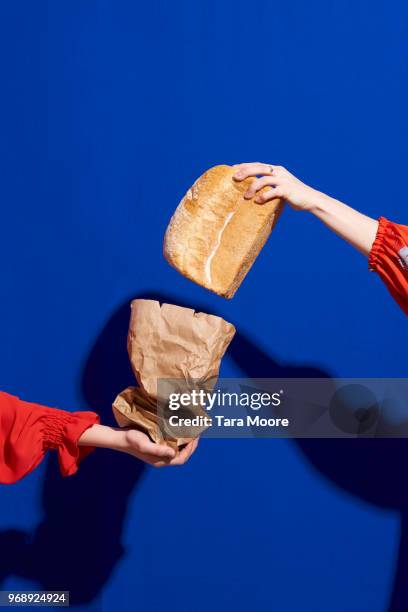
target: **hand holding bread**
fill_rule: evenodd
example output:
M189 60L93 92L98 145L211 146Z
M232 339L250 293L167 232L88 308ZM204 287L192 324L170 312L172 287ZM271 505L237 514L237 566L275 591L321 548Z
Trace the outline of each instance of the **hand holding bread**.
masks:
M268 199L263 206L256 205L254 198L244 197L255 178L249 175L240 181L234 180L235 167L226 165L212 167L198 179L182 199L169 223L164 240L164 255L168 262L187 278L224 297L231 298L239 287L271 233L282 210L283 204L281 199L275 196Z
M316 191L302 182L282 166L270 165L258 162L238 164L234 166L235 171L234 178L237 181L244 181L250 177L258 177L249 186L244 195L245 198L250 199L255 198L255 202L259 204L263 204L277 198L281 198L291 206L294 210L308 210L312 207L316 197Z
M278 197L289 204L293 209L298 210L308 211L321 221L331 230L366 256L370 254L378 229L378 221L362 214L350 206L315 189L305 184L283 167L254 162L235 165L234 180L244 182L251 177L261 177L254 179L243 196L250 199L255 197L254 201L264 205L270 201Z

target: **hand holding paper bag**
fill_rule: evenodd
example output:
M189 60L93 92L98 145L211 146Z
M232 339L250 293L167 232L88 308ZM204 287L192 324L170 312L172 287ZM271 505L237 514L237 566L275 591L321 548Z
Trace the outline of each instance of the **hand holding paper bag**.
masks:
M147 433L153 441L166 443L175 448L179 447L190 441L191 437L181 438L174 436L168 429L166 420L158 405L166 397L159 397L158 379L168 380L163 388L168 392L171 385L179 383L186 390L198 385L202 388L212 389L217 380L221 360L235 333L235 329L233 325L216 316L203 313L198 313L191 309L169 304L161 304L153 300L136 299L131 303L131 317L128 338L128 351L133 371L140 387L130 387L121 392L114 401L113 409L116 420L120 426L133 426ZM202 407L190 406L183 409L192 416L199 414L205 414ZM196 431L194 435L199 435L200 431Z

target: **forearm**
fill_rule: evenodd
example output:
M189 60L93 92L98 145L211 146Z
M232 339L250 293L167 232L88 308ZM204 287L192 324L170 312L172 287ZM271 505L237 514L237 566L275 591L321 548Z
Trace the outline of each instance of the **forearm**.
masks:
M308 210L334 232L353 246L364 255L368 257L375 239L379 222L359 212L347 205L321 192L314 190Z
M369 255L377 233L378 225L377 221L358 212L345 204L318 191L307 185L281 166L273 166L256 162L236 165L237 171L234 177L238 182L250 177L261 177L253 180L244 195L248 200L256 195L255 202L262 204L276 198L280 198L288 203L293 209L301 211L309 211L323 222L333 231L365 255Z
M174 449L164 443L158 444L152 442L146 434L140 431L132 429L123 429L100 425L95 425L86 430L78 440L78 445L85 447L93 447L106 448L127 453L141 460L156 466L167 465L176 465L184 463L190 455L196 449L197 442L195 441L189 444L184 450L177 454Z
M125 432L115 428L98 424L91 427L84 432L78 441L78 446L89 446L101 448L109 448L123 451L127 450L126 445Z

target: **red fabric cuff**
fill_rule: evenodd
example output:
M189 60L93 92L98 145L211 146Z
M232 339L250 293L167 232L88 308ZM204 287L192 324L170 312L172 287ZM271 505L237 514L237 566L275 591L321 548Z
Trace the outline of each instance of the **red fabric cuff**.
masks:
M396 225L388 220L384 217L380 217L376 237L371 249L368 260L369 269L372 271L377 271L379 264L381 264L385 256L397 257L397 254L400 248L404 246L400 236L399 236Z
M53 449L57 449L60 469L63 476L69 476L76 473L82 460L94 450L94 447L82 446L78 446L78 441L81 436L87 429L100 422L99 416L95 413L91 412L79 412L71 413L58 410L50 410L45 421L44 436L44 450Z
M31 472L42 460L48 449L56 449L58 453L61 472L63 476L68 476L76 472L81 461L92 451L94 447L78 447L78 441L84 431L93 425L99 423L99 418L97 414L92 412L78 412L72 413L23 401L16 397L0 391L0 483L9 484L16 482Z
M369 269L376 272L384 282L393 297L405 313L408 315L408 269L406 263L406 249L408 245L408 227L388 221L385 217L380 217L377 234L368 258Z

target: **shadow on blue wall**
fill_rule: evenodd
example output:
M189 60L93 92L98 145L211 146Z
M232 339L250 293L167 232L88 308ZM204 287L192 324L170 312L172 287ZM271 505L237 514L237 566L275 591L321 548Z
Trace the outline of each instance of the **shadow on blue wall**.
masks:
M401 515L401 536L397 569L389 608L389 612L400 612L408 610L408 490L401 478L401 466L406 465L408 461L408 439L379 439L361 438L359 439L300 439L294 440L310 463L322 474L341 488L372 504L384 508L398 510ZM318 369L300 365L280 364L261 350L249 339L239 335L232 345L230 354L247 377L260 378L264 377L279 378L325 378L328 374Z
M129 497L137 485L144 471L144 465L129 456L100 449L88 458L74 477L66 479L60 477L55 456L51 456L48 460L42 496L44 517L34 532L8 531L0 534L0 579L13 574L35 581L45 590L63 589L62 585L70 585L70 604L81 604L89 602L96 598L124 553L121 543L123 526ZM82 380L83 393L90 408L100 413L102 422L106 423L113 422L111 403L118 391L132 383L133 379L125 349L129 314L128 302L110 318L97 340L85 365Z
M116 564L125 553L121 541L128 500L141 478L145 466L129 457L107 451L100 451L87 458L76 476L65 480L60 479L54 456L49 459L44 483L43 500L44 519L32 534L11 529L0 534L0 581L11 575L17 575L36 582L45 590L61 589L61 579L70 586L71 604L83 604L93 601L110 578ZM408 565L408 493L399 476L402 466L408 463L408 440L341 439L295 440L309 462L322 474L343 489L376 506L400 510L402 525L398 564L389 612L397 612L408 609L408 583L406 576ZM111 403L117 392L135 381L124 349L129 319L129 304L127 300L112 316L97 339L85 365L82 380L83 393L90 408L100 413L104 423L112 422ZM256 346L250 339L238 334L230 346L229 354L247 378L327 378L329 373L307 365L281 364ZM145 292L142 297L178 304L200 310L205 309L169 295Z

